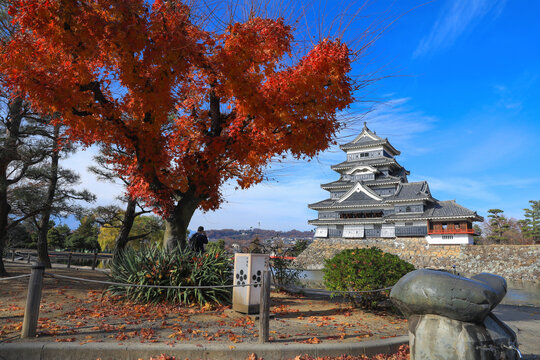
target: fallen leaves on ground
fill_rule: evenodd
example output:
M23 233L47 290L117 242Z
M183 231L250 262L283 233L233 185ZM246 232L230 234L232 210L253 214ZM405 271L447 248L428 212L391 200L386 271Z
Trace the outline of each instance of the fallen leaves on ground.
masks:
M234 312L227 306L218 306L207 304L203 306L186 306L166 304L143 304L130 302L96 289L91 289L78 283L66 285L56 279L45 278L44 289L37 329L39 341L77 342L82 345L91 342L158 342L172 346L179 342L203 343L218 342L233 346L237 343L258 341L258 323L253 316L247 316ZM272 312L275 317L271 319L270 332L273 339L289 342L305 342L314 344L321 342L363 341L367 338L377 338L392 337L406 332L406 321L391 315L364 312L344 305L318 299L299 298L282 293L272 293ZM22 327L24 296L23 291L28 284L21 282L20 288L13 288L13 294L0 293L0 312L2 319L0 326L0 341L15 341ZM80 277L100 277L89 272Z

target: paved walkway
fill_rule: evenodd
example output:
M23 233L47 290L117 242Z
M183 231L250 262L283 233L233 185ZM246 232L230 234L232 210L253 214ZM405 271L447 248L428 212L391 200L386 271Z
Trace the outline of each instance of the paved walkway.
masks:
M540 307L517 306L511 305L499 305L494 309L493 313L508 325L516 332L520 350L526 359L540 359Z

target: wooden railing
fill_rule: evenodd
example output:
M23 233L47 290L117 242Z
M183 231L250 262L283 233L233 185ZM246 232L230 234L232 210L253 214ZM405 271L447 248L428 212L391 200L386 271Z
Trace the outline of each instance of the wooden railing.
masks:
M474 229L470 229L452 228L449 228L445 229L432 229L428 230L428 234L474 234Z

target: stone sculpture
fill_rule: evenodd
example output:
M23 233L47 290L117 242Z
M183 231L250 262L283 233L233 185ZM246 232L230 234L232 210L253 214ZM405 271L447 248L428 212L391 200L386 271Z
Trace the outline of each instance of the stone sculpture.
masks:
M390 298L408 319L411 353L411 360L479 360L520 359L520 354L517 345L516 334L505 324L496 317L491 311L505 296L507 288L505 279L496 275L485 273L478 274L469 279L443 271L422 269L411 272L400 279L391 291Z

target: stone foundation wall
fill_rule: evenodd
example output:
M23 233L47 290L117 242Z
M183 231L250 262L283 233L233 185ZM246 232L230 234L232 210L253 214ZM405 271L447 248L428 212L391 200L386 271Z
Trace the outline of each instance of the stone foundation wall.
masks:
M314 240L303 253L298 256L297 261L300 267L313 270L323 268L325 259L329 259L342 250L354 248L365 248L375 246L385 252L392 253L409 262L417 268L431 268L452 270L453 264L461 275L471 275L483 272L488 272L502 276L511 281L529 281L540 282L540 245L428 245L424 237L419 238L371 239L366 240L334 239Z

